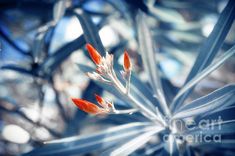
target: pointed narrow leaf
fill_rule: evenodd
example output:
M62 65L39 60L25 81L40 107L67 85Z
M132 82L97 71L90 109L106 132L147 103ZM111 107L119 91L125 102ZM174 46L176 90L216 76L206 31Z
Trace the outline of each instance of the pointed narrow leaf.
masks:
M150 77L150 79L149 81L154 92L159 99L162 108L164 112L168 115L170 114L169 110L164 97L163 93L162 84L161 86L160 76L158 72L156 59L155 58L155 50L150 32L145 20L146 18L142 12L139 12L136 20L137 24L138 35L138 39L140 47L141 56L142 56L145 68L145 69Z
M131 154L133 152L145 144L151 139L153 135L161 131L162 130L164 129L162 128L158 128L160 129L150 131L150 132L145 133L140 135L133 139L132 139L121 146L117 148L110 153L111 156L117 156L122 155L122 156Z
M85 13L81 10L77 10L74 12L77 17L78 18L83 30L83 33L85 37L86 42L89 43L95 47L99 53L103 56L105 55L105 49L101 41L99 34L99 30L96 25L92 22L91 17Z
M149 123L145 122L142 123L131 123L119 126L104 130L101 132L96 133L89 135L84 135L72 137L46 142L46 144L40 148L37 148L32 151L28 153L24 154L24 156L29 156L33 155L37 156L62 155L71 155L75 153L78 154L90 153L93 151L98 150L102 147L104 149L110 147L115 144L121 140L131 138L142 133L145 133L153 128Z
M20 73L23 74L32 75L30 76L34 75L32 76L38 76L36 74L29 70L25 69L24 68L13 65L4 65L0 68L3 70L12 70Z
M235 54L235 46L234 46L226 52L224 53L213 62L215 63L213 63L206 68L198 74L186 84L182 87L175 97L174 100L175 101L188 90L193 87L204 78L212 72L218 68L226 62L224 61L226 61L230 58Z
M40 73L46 73L44 74L48 75L52 74L63 61L69 57L71 53L72 53L76 50L82 47L85 43L84 35L81 35L81 36L74 40L75 41L70 42L59 49L54 53L47 58L40 66Z
M220 15L218 20L214 27L213 31L211 32L209 36L203 44L201 48L200 49L199 54L185 82L185 84L188 82L204 69L211 63L218 52L223 43L226 36L230 29L234 19L235 15L235 1L233 0L229 0L229 1L224 9ZM192 88L185 93L176 101L171 105L172 109L175 110L175 108L182 104L192 91Z
M208 95L195 100L195 101L192 102L181 107L177 113L173 115L173 119L189 117L197 115L200 115L207 112L215 111L215 110L220 108L221 107L226 107L232 104L234 104L235 96L235 85L228 85L211 93Z
M54 22L56 22L57 23L63 16L65 12L66 8L66 1L62 0L58 1L57 1L54 6L53 9L53 16Z
M224 136L222 135L234 134L235 124L235 120L225 120L227 121L222 121L208 124L203 126L204 127L198 127L191 130L188 130L184 132L184 135L188 135L186 134L193 135L199 134L204 135L219 135L217 134Z

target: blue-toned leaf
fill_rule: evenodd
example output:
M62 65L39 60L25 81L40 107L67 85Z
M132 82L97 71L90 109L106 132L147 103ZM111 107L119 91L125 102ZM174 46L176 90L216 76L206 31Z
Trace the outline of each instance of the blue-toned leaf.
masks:
M159 107L159 103L157 99L154 97L153 96L152 90L150 90L150 88L140 80L138 79L137 74L136 76L133 72L132 74L131 81L131 91L132 91L139 96L143 98L141 99L145 99L145 101L150 101L146 103L150 108L155 109L155 107Z
M145 144L151 139L154 134L158 133L162 130L164 129L161 127L159 127L154 130L144 133L140 135L135 138L132 139L119 147L118 147L112 151L111 150L110 155L115 156L124 155L128 155L130 154Z
M153 96L154 93L153 92L149 87L148 85L141 81L135 73L132 73L131 78L131 91L132 93L137 95L138 96L142 98L140 99L144 99L146 100L142 102L145 102L151 109L155 109L156 106L159 106L159 104L158 100L154 97ZM121 66L117 64L114 66L116 67L115 69L120 71L122 70L122 66ZM122 80L122 77L120 73L118 72L116 72L119 79ZM146 102L147 101L149 102Z
M96 25L92 22L91 17L89 16L81 10L77 10L74 12L77 17L78 18L83 30L83 34L87 43L89 43L95 47L97 49L100 54L104 56L106 52L104 47L101 41L99 34L99 30Z
M104 130L101 132L96 133L89 135L83 135L72 137L56 140L48 142L42 147L34 150L28 153L24 154L26 156L33 155L37 156L38 155L42 156L59 155L70 155L75 153L78 154L91 153L96 150L108 148L120 141L124 139L135 137L140 134L148 131L154 128L152 127L154 126L149 126L152 124L141 122L143 123L131 123L119 126Z
M170 101L172 101L179 89L171 83L168 79L164 78L161 79L162 83L164 94L167 102L170 103Z
M146 149L146 152L145 150L144 155L152 155L158 151L159 151L164 147L164 143L160 143L160 144L155 145L152 147L148 149Z
M234 131L235 127L235 120L228 120L224 121L218 121L213 123L213 122L209 124L204 125L200 127L193 128L192 130L187 130L182 134L187 135L195 135L195 136L199 134L204 135L219 135L223 136L235 133ZM207 140L203 140L201 141L205 141Z
M174 156L180 155L179 150L178 152L177 146L176 139L175 139L173 134L169 134L167 140L165 140L164 148L163 151L163 155L167 155Z
M145 19L146 19L145 15L141 12L139 12L136 20L137 24L138 36L139 46L142 58L143 58L144 65L145 69L150 77L150 79L149 81L153 90L157 97L161 105L160 105L164 112L165 113L168 115L170 114L166 101L163 94L162 83L161 85L160 77L157 66L157 63L155 57L155 47L154 47L151 35Z
M116 10L120 13L122 17L128 20L132 20L130 13L131 11L128 6L125 2L126 1L119 1L107 0L106 2L108 3Z
M52 23L48 23L46 24L41 27L37 29L37 33L36 33L33 46L32 51L32 55L34 62L38 62L42 53L44 50L44 48L45 38L48 32L52 29L53 29L54 25Z
M85 40L83 35L82 35L73 41L60 48L57 52L54 53L45 60L40 66L40 74L47 74L45 75L50 76L57 68L62 62L68 58L68 56L76 50L80 48L85 44Z
M145 118L145 117L140 114L142 113L136 112L138 113L128 114L122 114L116 115L118 114L111 114L109 115L105 118L103 118L97 121L97 123L106 124L116 125L120 125L129 123L134 122L146 122L149 120ZM120 108L119 105L119 103L115 102L114 103L115 107Z
M4 65L0 68L3 70L12 70L18 72L22 74L26 74L32 76L32 75L35 76L37 75L30 70L20 67L13 65Z
M201 115L196 117L195 120L196 122L200 122L202 120L218 120L219 118L223 120L234 120L235 118L234 111L235 113L235 100L232 105L225 107L227 106L223 106L216 109L212 111L202 114Z
M234 104L235 98L235 85L233 84L234 85L229 85L215 91L205 96L195 100L192 102L181 107L178 112L173 115L173 119L179 118L192 117L190 116L200 115L204 113L214 111L222 107L226 107L230 105Z
M182 87L175 97L173 103L175 100L176 102L178 98L182 96L185 92L192 88L197 84L204 78L218 68L226 61L230 58L235 54L235 46L234 46L226 52L224 53L214 61L215 62L211 64L202 71L199 73L192 79Z
M220 15L220 16L217 22L214 27L213 31L212 31L207 39L203 44L200 49L199 54L185 82L185 84L188 82L211 63L218 52L224 41L225 37L226 37L233 22L235 15L235 1L233 0L229 0L229 1L224 9ZM183 104L184 101L192 91L192 87L175 102L171 105L173 110L181 104Z
M126 0L126 2L130 4L130 5L137 10L139 9L147 14L148 12L149 14L149 10L147 6L144 1L140 0L140 1ZM135 11L134 9L132 10Z
M155 6L153 4L149 3L148 2L148 7L150 14L151 14L157 18L158 19L164 22L177 24L181 24L185 23L185 21L182 15L176 10L171 9L160 6L159 5Z
M0 36L11 46L19 52L24 55L29 56L30 54L30 52L28 51L26 51L23 49L13 41L1 27L0 28Z
M191 145L194 147L199 148L203 150L207 150L209 149L214 151L216 149L220 150L223 149L223 150L226 149L234 149L235 145L235 139L222 139L221 141L217 142L205 142Z
M53 11L53 19L56 24L63 16L65 12L66 8L66 1L58 1L54 4Z

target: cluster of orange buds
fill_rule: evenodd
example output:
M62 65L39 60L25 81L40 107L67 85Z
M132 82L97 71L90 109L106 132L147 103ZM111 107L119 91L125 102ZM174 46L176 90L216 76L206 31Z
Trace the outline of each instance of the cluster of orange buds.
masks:
M126 51L124 52L123 67L124 70L122 74L126 82L126 86L124 87L117 77L115 72L113 68L113 55L106 52L106 56L102 57L98 51L90 44L86 44L86 47L88 51L91 58L96 65L97 66L96 71L87 73L88 77L96 81L107 83L117 88L120 92L124 94L128 94L129 90L130 83L131 69L132 67L129 55ZM97 102L98 102L101 107L99 107L96 105L88 101L81 99L72 99L72 101L76 104L78 108L88 113L93 114L113 113L121 112L116 110L115 109L113 105L113 104L108 102L104 100L100 96L96 95Z
M98 95L95 94L96 99L98 103L100 106L100 107L93 103L86 100L81 99L77 98L72 98L73 103L81 110L87 113L95 115L100 114L105 114L114 112L114 108L115 109L112 103L109 102L104 100L103 98Z
M88 76L92 79L97 80L104 82L109 82L113 80L110 80L110 76L112 76L116 77L115 73L113 69L113 55L106 52L106 56L104 57L102 57L99 53L92 45L88 44L87 43L86 47L88 51L90 56L93 61L97 66L97 68L95 72L89 73L88 72ZM124 55L123 68L125 73L130 73L131 71L132 66L131 63L130 58L127 52L125 50Z

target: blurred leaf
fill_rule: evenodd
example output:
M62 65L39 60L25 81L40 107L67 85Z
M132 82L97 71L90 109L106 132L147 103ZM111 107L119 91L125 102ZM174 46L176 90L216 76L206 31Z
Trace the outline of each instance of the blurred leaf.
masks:
M166 78L162 78L162 84L164 93L167 103L171 103L169 102L172 101L179 89L174 85Z
M235 1L233 0L229 0L229 1L224 9L220 15L220 16L217 22L214 27L213 31L212 31L207 39L203 44L199 52L199 54L185 82L185 84L188 82L204 69L211 63L218 52L223 43L226 36L233 22L235 15ZM177 105L181 105L191 92L192 88L185 93L176 101L171 105L173 111L174 110L179 106Z
M179 118L184 118L193 116L198 115L200 115L204 113L213 111L221 107L226 107L234 103L235 97L235 85L228 85L211 93L192 102L181 107L180 107L179 111L175 114L174 114L172 118L176 119Z
M231 102L231 101L233 98L226 100L225 106L223 105L220 107L212 111L202 114L201 115L196 117L195 120L196 122L200 122L202 120L211 120L220 118L224 120L231 120L235 119L234 113L235 111L235 101L232 102L234 103L228 106L226 103Z
M168 115L170 114L168 107L164 98L162 86L160 79L160 76L157 68L157 64L155 56L155 48L153 44L152 38L148 27L146 23L146 16L141 12L139 12L136 20L137 26L138 36L139 46L142 58L144 63L145 69L147 71L150 78L149 83L150 81L151 86L161 105L160 105L164 112L165 113Z
M47 58L48 54L50 51L51 42L53 41L53 38L55 31L57 25L52 25L54 26L51 26L45 35L44 40L45 48L46 56Z
M150 14L154 15L156 18L164 22L179 24L181 24L185 23L185 21L182 15L176 10L171 9L163 7L158 5L154 6L152 4L148 4L148 7Z
M143 116L142 116L140 112L137 112L130 115L131 114L118 114L120 115L115 114L111 114L106 117L108 118L104 118L96 122L96 123L103 124L109 124L115 126L115 125L119 125L131 123L136 122L146 122L149 120L147 119ZM129 104L125 104L118 102L115 101L114 103L115 107L116 108L120 110L128 109L131 108L127 106ZM124 104L125 106L123 106Z
M177 30L163 31L162 30L158 33L163 34L169 37L170 38L172 38L173 37L176 41L181 42L185 42L194 43L196 44L201 43L204 38L204 37L195 33L188 32L178 31Z
M154 38L156 42L157 43L162 46L160 48L164 47L166 49L165 47L169 48L170 50L170 48L174 50L176 49L177 50L184 51L185 53L185 55L190 54L194 54L196 48L197 50L199 45L200 44L191 43L187 42L189 43L180 42L177 40L175 40L171 37L164 34L160 35L161 34L156 34ZM191 66L191 63L190 64Z
M54 25L51 23L46 23L46 24L39 28L38 29L35 37L33 46L32 50L32 54L34 61L35 62L37 63L39 61L40 57L43 53L45 49L44 48L45 45L44 44L45 42L44 41L47 34L52 28L53 30Z
M150 79L149 81L153 90L155 94L157 93L157 89L161 89L161 85L159 82L159 76L156 64L157 65L155 57L155 50L150 32L148 27L147 26L145 18L148 18L142 14L144 13L139 12L136 22L137 24L138 33L138 37L140 53L142 57L144 63L145 69L150 77Z
M108 84L100 82L94 81L97 85L101 87L107 91L111 93L120 99L122 99L122 95L112 86L111 86ZM91 72L95 71L93 68L82 64L77 64L80 70L84 72L84 73Z
M28 153L24 154L24 156L33 155L47 156L54 155L71 155L75 153L79 154L86 153L90 153L101 148L104 149L110 147L116 143L124 139L135 137L135 136L153 129L153 128L149 123L143 122L139 123L138 122L134 123L131 123L106 129L101 132L95 133L96 134L78 136L61 139L48 142L42 147L34 150Z
M108 0L107 0L105 1L108 3L121 14L122 18L123 17L128 21L132 21L132 19L130 13L131 10L129 9L125 1Z
M47 74L44 76L50 76L59 66L62 62L68 58L68 56L76 50L80 48L85 44L85 40L83 35L81 35L81 36L74 40L75 41L70 42L62 47L54 53L47 58L40 66L40 72Z
M96 82L90 81L88 85L85 90L84 90L82 94L82 98L92 102L96 102L95 94L100 95L102 94L103 88L102 88L95 83Z
M162 143L159 144L155 144L151 147L145 150L143 154L144 155L151 155L155 154L155 156L157 151L159 151L163 148L164 144ZM158 155L163 155L161 154L157 154Z
M126 0L126 2L130 4L130 6L134 8L134 9L130 11L134 12L136 10L140 9L142 11L148 14L149 12L148 6L145 4L143 0L137 0L139 1L133 0Z
M104 56L106 52L104 47L101 41L99 34L99 28L98 30L95 24L94 24L89 16L81 10L77 10L74 12L77 17L78 18L83 30L83 32L86 42L91 44L92 45L97 49L100 54Z
M195 144L195 143L191 145L194 149L196 148L201 150L199 151L204 151L204 153L209 153L214 156L222 156L220 155L227 156L233 156L235 153L233 150L235 146L235 140L233 139L224 139L220 142L204 142L199 144Z
M24 74L32 76L37 76L36 73L35 73L30 70L28 70L24 68L13 65L5 65L1 66L1 69L4 70L12 70L18 72L22 74Z
M63 16L65 12L66 8L66 1L64 0L60 0L58 1L54 4L53 11L53 18L55 23L57 23Z
M192 130L188 130L184 132L184 135L194 135L198 134L205 135L217 135L219 134L223 136L224 135L230 134L234 134L235 124L235 120L227 120L225 121L220 121L204 125L203 127L199 127L195 128ZM203 140L201 141L207 141L205 140L201 139Z
M23 49L12 40L2 28L0 26L0 36L12 47L22 54L28 56L30 56L30 52L28 51L23 50Z
M158 101L153 95L154 94L150 87L149 87L147 83L142 82L138 77L138 75L133 72L132 71L131 78L131 93L132 93L139 97L143 97L140 99L145 99L145 101L142 101L152 109L155 109L155 106L159 106L159 102ZM123 67L118 64L118 62L117 60L115 65L114 63L114 67L116 71L120 71L123 70ZM122 81L122 74L121 76L120 72L116 72L117 77ZM151 101L151 105L149 102L146 102L146 100ZM115 56L116 58L116 55Z
M149 102L145 104L147 104L153 109L155 109L156 106L159 107L159 103L157 99L154 96L153 98L153 93L152 91L147 84L143 83L138 77L135 73L132 73L131 82L131 93L132 91L134 92L138 95L142 97L147 100L151 101L152 104L148 104Z
M38 62L39 58L39 55L42 53L43 49L43 40L45 36L45 32L41 33L36 34L36 36L34 41L32 53L34 60L34 62Z
M128 155L132 153L139 148L145 144L151 139L154 134L159 133L162 129L163 131L163 128L159 128L158 130L156 127L156 129L142 134L138 136L137 137L132 139L119 147L118 147L114 150L110 152L110 155L115 156L124 155Z
M235 54L235 46L234 46L226 52L224 53L215 60L214 63L210 64L209 66L204 69L193 78L187 83L182 87L175 97L173 102L177 100L180 97L187 91L191 88L198 84L201 80L207 76L212 72L218 68L230 58Z

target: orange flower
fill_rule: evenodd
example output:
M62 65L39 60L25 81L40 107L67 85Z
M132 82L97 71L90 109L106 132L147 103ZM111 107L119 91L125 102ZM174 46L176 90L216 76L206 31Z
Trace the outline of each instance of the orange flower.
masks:
M98 114L106 113L106 111L105 110L90 102L85 100L76 98L72 98L73 103L81 110L85 112L91 114L95 114L93 115Z
M98 65L102 62L101 61L102 58L98 51L90 44L86 44L86 47L88 51L90 56L95 64Z
M126 50L124 53L124 62L123 67L125 71L130 71L131 69L131 65L130 58Z

